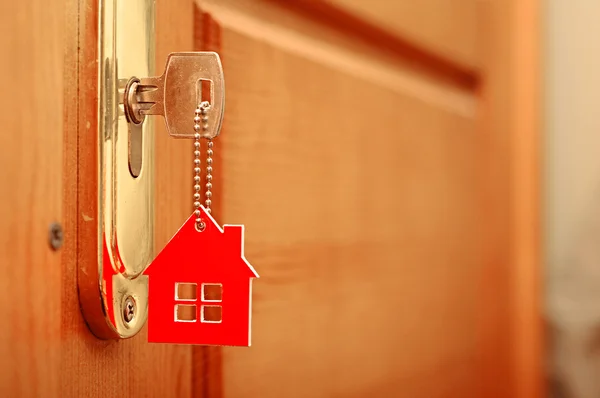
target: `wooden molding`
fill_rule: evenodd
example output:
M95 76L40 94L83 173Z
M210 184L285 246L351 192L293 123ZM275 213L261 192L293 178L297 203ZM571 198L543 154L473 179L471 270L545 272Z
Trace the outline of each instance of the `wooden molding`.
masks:
M431 75L467 90L471 91L479 84L479 77L478 72L455 61L430 51L410 41L328 2L321 0L295 0L283 2L276 0L266 0L274 5L292 10L306 18L310 19L334 28L355 40L361 41L369 45L390 53L407 61L415 69L422 73Z

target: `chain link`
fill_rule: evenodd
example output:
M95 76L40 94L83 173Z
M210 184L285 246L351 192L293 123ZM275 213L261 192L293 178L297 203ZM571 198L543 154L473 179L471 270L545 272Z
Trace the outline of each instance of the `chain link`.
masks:
M206 226L201 217L200 202L201 179L200 156L200 141L201 137L200 130L204 132L208 131L208 116L207 114L211 104L207 101L202 101L195 110L194 125L194 129L195 133L194 138L194 192L193 196L194 202L194 212L196 219L196 230L203 231ZM209 186L212 187L212 157L212 141L209 141L209 145L207 163L207 186L206 199L207 210L210 214L210 208L211 202L210 198L212 195Z
M212 139L209 139L207 145L207 156L206 163L207 161L206 174L206 178L207 182L206 184L205 201L205 205L206 209L209 214L211 213L212 195L212 173L213 169L212 165L213 159L212 160L213 150L213 143Z

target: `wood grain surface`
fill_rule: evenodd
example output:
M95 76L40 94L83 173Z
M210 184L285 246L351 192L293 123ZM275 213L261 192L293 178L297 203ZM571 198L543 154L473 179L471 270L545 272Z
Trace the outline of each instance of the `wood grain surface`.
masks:
M222 211L225 222L247 223L247 255L262 275L255 288L254 344L250 351L223 349L223 387L225 397L296 396L507 397L542 397L538 238L536 173L537 85L527 86L537 73L536 38L522 42L518 37L537 25L535 2L471 5L460 28L479 32L464 34L486 49L450 55L455 63L466 62L476 74L476 87L439 76L448 69L414 68L405 50L391 55L389 45L367 45L345 30L345 25L298 9L323 10L307 5L279 7L276 2L234 0L201 2L222 30L221 50L227 80L228 106L222 143L224 175ZM420 18L418 10L409 13L422 40L404 33L427 51L438 51L425 38L437 36L438 44L453 42L431 31L428 21L443 17L445 7L434 7L436 15ZM356 14L368 22L379 2ZM515 65L527 73L517 77ZM446 21L453 27L459 17Z
M0 181L2 193L0 203L0 312L0 397L11 397L57 396L59 385L59 360L61 352L61 252L52 252L48 242L49 225L53 222L62 222L63 122L63 61L64 13L61 1L34 0L25 2L0 1L0 52L4 55L0 64L0 74L4 79L0 101L0 121L2 128L0 135Z
M400 64L373 55L365 60L352 47L330 46L327 36L319 35L319 42L301 30L303 21L282 26L257 14L270 11L206 2L205 6L222 28L222 48L228 91L226 133L221 137L223 178L222 221L246 223L246 256L263 276L255 284L253 347L248 350L223 348L224 396L229 397L271 397L386 396L427 397L448 396L449 390L462 397L475 397L479 391L477 330L478 292L475 283L482 269L479 237L485 226L478 165L485 153L475 129L475 95L407 72Z
M224 139L224 221L243 219L247 227L247 256L264 274L255 287L254 347L247 351L224 349L224 375L226 396L302 397L363 396L368 392L383 397L402 390L409 397L440 397L449 387L463 397L474 396L477 371L475 322L477 293L471 281L477 278L479 270L477 239L479 233L476 173L479 154L472 119L421 102L404 93L392 91L286 52L226 30L223 51L233 61L227 71L230 92L236 93L228 119L228 136ZM245 60L242 74L234 69ZM291 83L289 76L304 75ZM360 100L352 93L360 91Z

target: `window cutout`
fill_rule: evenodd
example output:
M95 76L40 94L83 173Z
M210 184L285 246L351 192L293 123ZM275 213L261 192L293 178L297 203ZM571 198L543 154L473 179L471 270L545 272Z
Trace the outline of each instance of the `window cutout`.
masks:
M207 283L202 285L202 301L207 302L222 302L222 284L217 284Z
M222 306L212 306L206 305L201 307L201 322L206 323L221 323L222 319Z
M196 301L197 299L197 283L176 283L175 286L175 300Z
M197 318L196 317L196 313L197 305L175 305L175 322L196 322Z

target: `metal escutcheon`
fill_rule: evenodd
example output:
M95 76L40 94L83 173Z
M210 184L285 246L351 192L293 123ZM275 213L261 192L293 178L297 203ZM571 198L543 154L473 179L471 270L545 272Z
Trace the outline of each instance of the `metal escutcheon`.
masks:
M128 338L137 334L146 322L148 303L148 278L142 274L155 256L154 239L154 130L153 119L139 124L128 123L121 105L125 87L132 76L153 76L155 53L155 9L154 0L99 0L98 51L98 172L97 176L98 192L97 266L80 265L78 276L79 294L83 315L92 332L98 337L104 339Z

